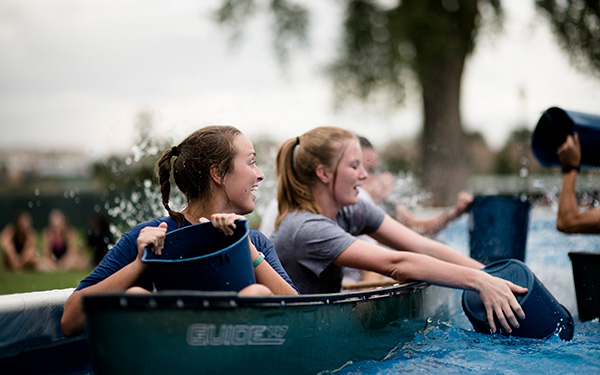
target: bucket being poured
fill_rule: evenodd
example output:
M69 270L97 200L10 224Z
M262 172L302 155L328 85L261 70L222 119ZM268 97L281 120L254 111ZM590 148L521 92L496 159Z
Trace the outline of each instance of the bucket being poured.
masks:
M580 321L586 321L591 320L600 316L600 253L596 252L569 252L569 256L572 263L574 284L575 288L578 311Z
M504 195L492 195L488 196L476 196L470 206L469 233L470 256L482 263L486 264L503 259L512 259L525 260L525 253L531 202L526 198Z
M570 111L566 111L557 107L552 107L545 111L540 118L532 135L532 141L531 146L533 154L543 166L550 167L560 165L560 161L557 155L557 150L565 141L568 135L573 135L574 131L578 133L581 147L581 167L596 167L600 166L600 127L600 116Z
M556 334L563 340L571 340L574 333L574 322L571 314L564 306L560 304L537 278L533 272L522 262L514 259L508 259L495 262L487 266L483 270L492 275L512 282L528 289L527 294L515 295L525 314L525 319L519 321L520 327L514 328L510 335L522 337L544 339ZM480 333L491 333L485 308L477 292L466 290L462 296L462 305L465 313L476 331ZM504 335L508 334L496 319L495 324L498 332Z
M236 221L236 228L233 235L228 236L219 231L209 222L187 226L167 233L161 255L157 255L145 248L142 260L147 265L155 286L156 290L239 291L245 287L256 282L249 248L248 237L249 230L247 221Z

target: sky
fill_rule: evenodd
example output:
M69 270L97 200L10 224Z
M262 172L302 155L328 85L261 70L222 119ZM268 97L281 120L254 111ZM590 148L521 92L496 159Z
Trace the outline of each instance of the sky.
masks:
M241 40L231 43L229 30L214 24L209 15L221 1L104 0L0 0L0 149L79 150L97 159L112 153L126 153L133 146L134 126L140 113L145 112L152 116L157 137L171 139L175 145L197 128L211 124L230 124L236 126L252 139L266 135L276 140L283 140L322 125L340 126L367 136L376 144L383 144L390 139L416 136L421 126L421 104L417 93L411 93L401 107L353 104L338 111L334 110L331 84L322 69L336 56L342 11L338 1L306 0L313 10L308 49L294 52L286 69L279 65L272 48L268 17L260 15L244 25ZM465 130L482 132L490 145L499 148L517 124L533 129L543 111L552 106L588 113L600 113L600 82L572 68L550 32L547 22L534 12L533 1L503 0L506 18L502 33L485 31L480 35L475 53L468 59L463 77L462 116Z

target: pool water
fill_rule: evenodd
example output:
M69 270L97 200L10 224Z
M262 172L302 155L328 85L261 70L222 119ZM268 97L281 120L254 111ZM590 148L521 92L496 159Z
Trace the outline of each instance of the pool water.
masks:
M341 374L463 374L476 373L501 374L600 374L600 323L598 319L580 323L578 316L571 262L568 256L569 251L600 251L600 235L564 235L555 229L556 213L547 207L534 207L531 212L527 242L525 262L557 300L571 312L575 320L575 333L572 341L564 341L555 336L545 340L501 336L476 333L462 310L458 309L445 321L429 321L425 329L416 332L412 341L396 348L383 360L363 361L349 364L334 373ZM465 254L469 254L468 218L462 217L439 235L438 239ZM458 300L461 292L455 292Z

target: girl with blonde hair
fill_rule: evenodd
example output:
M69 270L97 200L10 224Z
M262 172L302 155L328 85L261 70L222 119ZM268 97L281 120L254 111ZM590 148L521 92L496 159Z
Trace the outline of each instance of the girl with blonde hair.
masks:
M349 267L376 272L400 281L419 280L450 287L477 291L485 305L490 325L495 332L494 314L508 333L520 325L517 318L524 319L524 314L513 293L526 293L526 289L480 270L484 265L461 254L441 243L420 235L395 220L377 207L358 198L358 188L367 177L362 161L362 153L358 139L353 133L337 127L318 127L298 137L289 139L280 146L276 159L278 184L277 190L278 214L275 231L271 238L285 269L301 293L332 293L341 291L342 267ZM398 251L391 250L356 238L360 234L368 234L380 243Z

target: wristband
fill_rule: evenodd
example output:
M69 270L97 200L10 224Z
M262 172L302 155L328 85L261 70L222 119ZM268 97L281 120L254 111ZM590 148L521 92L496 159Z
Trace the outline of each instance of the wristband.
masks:
M573 170L576 170L578 173L580 170L580 166L575 166L563 164L562 167L562 171L563 173L567 173Z
M264 259L264 254L261 252L259 252L259 255L256 260L253 261L253 265L255 269Z

